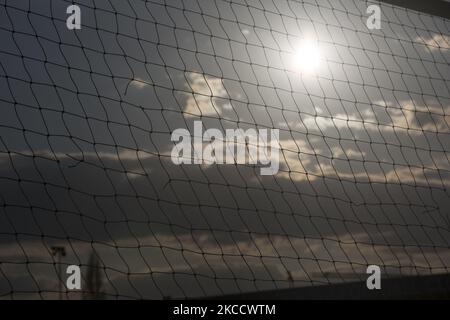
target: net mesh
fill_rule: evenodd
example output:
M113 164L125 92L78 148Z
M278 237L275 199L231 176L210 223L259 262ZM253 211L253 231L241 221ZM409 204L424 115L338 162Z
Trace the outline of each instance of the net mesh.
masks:
M345 0L241 0L201 0L179 1L108 0L62 1L0 0L0 294L1 298L70 298L91 297L114 298L159 298L200 297L294 287L328 285L366 279L366 266L376 264L387 277L448 273L450 264L449 230L450 140L450 41L449 20L373 1ZM263 177L257 164L173 164L171 134L181 127L194 134L194 121L201 121L202 129L279 129L279 173ZM81 265L82 290L66 289L66 266ZM375 3L382 8L381 30L368 30L366 8ZM75 2L81 9L81 30L68 30L66 8ZM308 40L316 45L309 56L299 49Z

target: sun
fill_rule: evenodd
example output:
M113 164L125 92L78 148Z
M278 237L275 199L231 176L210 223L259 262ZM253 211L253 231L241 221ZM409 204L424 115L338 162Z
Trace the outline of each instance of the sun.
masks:
M299 44L294 53L294 64L299 72L309 74L314 73L320 68L322 61L321 52L319 47L316 41L305 39Z

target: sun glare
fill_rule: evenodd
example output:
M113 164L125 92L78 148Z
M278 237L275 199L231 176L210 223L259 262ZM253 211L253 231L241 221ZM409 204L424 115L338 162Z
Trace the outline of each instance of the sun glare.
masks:
M305 73L313 73L317 71L321 64L321 53L317 43L311 40L305 40L300 43L294 54L295 63L296 67L300 72Z

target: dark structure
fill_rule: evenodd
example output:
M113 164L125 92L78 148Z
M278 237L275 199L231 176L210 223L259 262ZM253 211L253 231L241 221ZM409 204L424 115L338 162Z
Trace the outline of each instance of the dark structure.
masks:
M379 0L382 2L402 7L421 12L422 13L427 13L432 15L439 16L445 18L450 19L450 2L439 0L424 1L422 0Z
M382 279L381 290L368 290L365 282L355 282L332 285L328 285L309 287L265 291L234 295L230 295L219 297L215 299L222 299L241 300L245 299L254 300L266 299L287 300L305 300L328 299L350 300L353 299L450 299L450 275L445 274L441 275L417 276L406 277Z

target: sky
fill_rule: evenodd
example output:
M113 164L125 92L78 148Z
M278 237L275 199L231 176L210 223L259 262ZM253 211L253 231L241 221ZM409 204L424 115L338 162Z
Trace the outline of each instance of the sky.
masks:
M67 254L62 260L63 266L78 264L86 271L93 255L100 262L105 298L201 297L300 286L323 285L365 279L367 264L378 264L388 276L449 272L450 138L450 28L449 20L381 4L381 30L369 30L366 25L368 2L359 0L255 1L153 1L93 0L75 1L82 11L81 30L66 29L66 9L72 2L60 0L16 1L0 0L0 190L0 297L56 298L59 282L51 246L65 246ZM177 166L171 162L171 133L180 127L193 131L195 121L202 121L204 129L278 129L280 133L280 171L274 176L261 176L259 166L242 164ZM68 292L66 298L80 298L80 292Z

